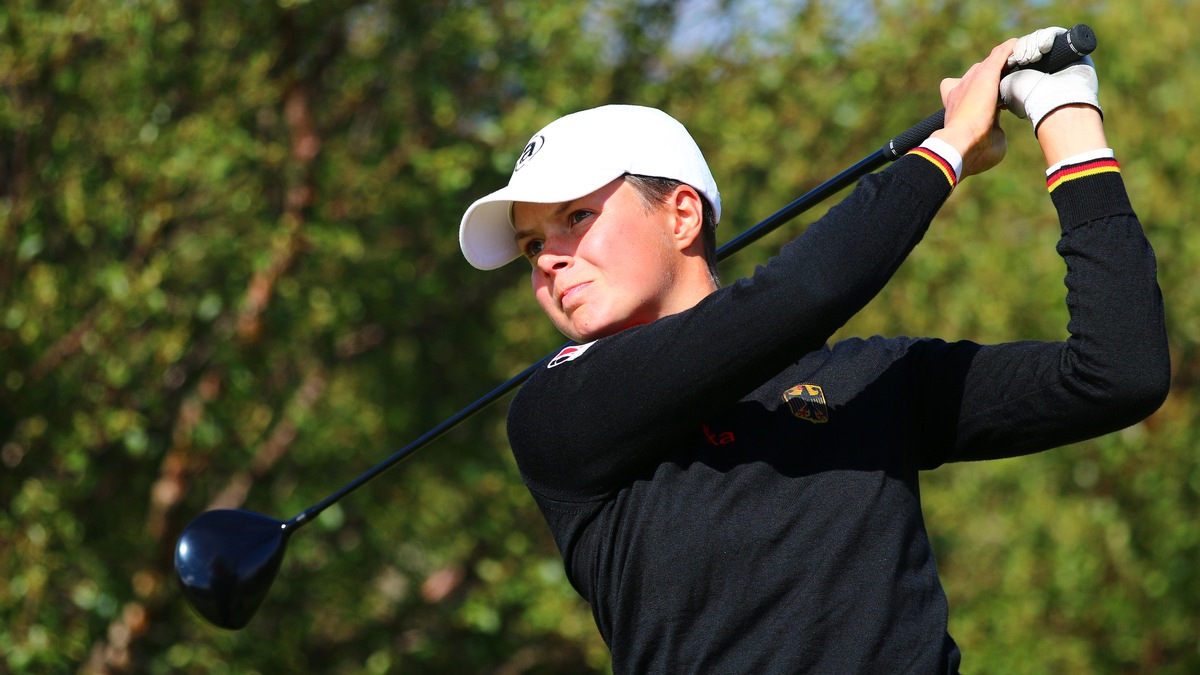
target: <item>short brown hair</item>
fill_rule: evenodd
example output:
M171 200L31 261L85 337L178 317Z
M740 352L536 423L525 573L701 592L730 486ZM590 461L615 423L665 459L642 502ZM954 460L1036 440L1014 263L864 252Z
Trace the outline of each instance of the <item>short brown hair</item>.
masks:
M652 209L664 203L673 191L683 183L675 179L631 174L625 174L624 178L636 191L646 209ZM711 203L697 190L702 202L702 231L704 256L714 285L720 286L716 250L716 229L717 223L714 209Z

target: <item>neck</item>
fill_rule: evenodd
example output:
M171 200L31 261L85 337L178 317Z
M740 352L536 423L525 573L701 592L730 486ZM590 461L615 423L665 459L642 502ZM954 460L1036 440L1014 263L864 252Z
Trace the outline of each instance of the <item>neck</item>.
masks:
M676 291L669 302L664 305L664 315L675 314L691 308L717 289L717 285L710 274L706 263L702 264L693 264L704 260L689 259L689 264L683 266L679 273L680 277L676 285Z

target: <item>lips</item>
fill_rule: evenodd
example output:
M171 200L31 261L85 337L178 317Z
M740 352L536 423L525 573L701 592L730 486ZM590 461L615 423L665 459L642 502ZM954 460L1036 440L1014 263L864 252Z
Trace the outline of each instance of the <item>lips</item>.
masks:
M591 282L584 282L567 286L559 297L559 303L565 311L570 308L568 305L575 305L574 298L577 298L580 292L590 285Z

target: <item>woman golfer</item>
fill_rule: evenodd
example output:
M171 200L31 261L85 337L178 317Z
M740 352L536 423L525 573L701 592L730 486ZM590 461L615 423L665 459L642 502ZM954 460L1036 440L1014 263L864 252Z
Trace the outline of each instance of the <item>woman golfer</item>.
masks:
M526 256L536 300L560 331L576 342L531 377L511 404L507 430L521 473L553 532L571 582L591 606L618 673L843 673L957 673L961 654L947 631L947 605L922 517L918 473L944 463L1028 454L1123 428L1151 414L1165 397L1169 374L1163 312L1152 250L1129 203L1117 163L1105 139L1090 60L1051 75L1025 70L1000 79L1006 61L1027 62L1043 54L1059 29L1048 29L1000 45L959 79L942 82L946 125L919 148L872 176L750 277L720 288L712 271L712 231L721 213L720 196L704 159L684 127L659 110L610 105L562 117L537 133L522 154L508 186L472 204L462 220L461 244L468 261L486 270ZM997 165L1006 149L997 121L997 90L1008 109L1031 120L1049 167L1047 186L1061 222L1060 254L1066 259L1070 337L1064 341L984 345L924 338L826 340L881 289L922 235L959 180Z

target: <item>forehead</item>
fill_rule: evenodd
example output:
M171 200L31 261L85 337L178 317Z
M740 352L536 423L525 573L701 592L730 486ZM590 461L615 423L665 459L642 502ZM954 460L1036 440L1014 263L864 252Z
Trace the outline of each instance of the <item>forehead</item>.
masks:
M579 208L596 208L613 200L620 200L637 197L635 192L621 177L596 190L579 198L566 201L553 203L513 202L511 210L511 220L519 238L527 230L558 221L571 210Z

